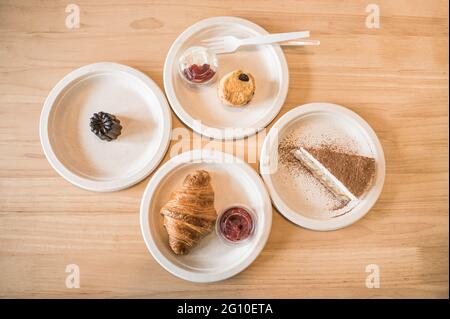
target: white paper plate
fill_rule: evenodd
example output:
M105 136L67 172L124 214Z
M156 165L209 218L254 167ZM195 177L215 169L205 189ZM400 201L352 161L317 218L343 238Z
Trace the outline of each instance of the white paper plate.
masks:
M203 20L191 26L178 37L169 50L164 67L164 87L172 109L183 122L195 131L208 137L219 139L238 139L254 134L259 130L267 126L279 112L285 100L287 94L289 78L287 64L281 48L277 45L267 45L242 48L232 54L226 54L218 55L219 65L217 81L209 86L191 89L178 75L178 60L182 53L188 48L195 45L200 45L200 41L211 37L225 35L232 35L243 38L268 33L263 28L249 21L233 17L216 17ZM241 69L251 73L255 77L256 85L255 96L247 106L240 108L235 108L223 105L217 95L218 80L224 75L236 69Z
M106 192L124 189L142 180L157 166L165 154L170 140L171 124L170 110L163 94L156 84L144 74L130 67L114 63L104 62L84 66L69 73L53 88L45 101L40 120L40 137L44 152L49 162L60 175L73 184L89 190ZM123 126L122 133L117 140L110 142L102 141L90 131L90 119L92 113L103 111L116 115Z
M261 179L255 171L247 164L231 155L220 152L194 150L194 151L182 153L167 162L152 176L142 198L140 216L142 233L148 249L159 264L171 273L183 279L195 282L211 282L226 279L239 273L252 263L262 250L270 233L272 217L272 208L269 196ZM182 182L187 175L197 169L204 169L210 173L215 196L214 204L218 213L224 208L239 203L250 207L257 215L256 229L250 240L242 246L229 246L213 232L203 239L188 255L178 256L173 253L168 244L168 236L163 224L163 218L160 214L160 209L168 200L171 193L181 186Z
M353 112L341 106L327 103L312 103L297 107L284 115L273 125L263 144L260 161L260 171L267 186L273 202L279 212L291 221L306 228L325 231L338 229L350 225L364 216L376 202L382 190L385 176L385 160L382 147L375 133L363 119ZM282 165L277 166L278 160L277 153L279 142L291 131L296 129L307 143L318 145L332 136L334 143L346 145L351 142L351 147L359 154L373 157L376 162L376 175L372 186L360 200L356 207L345 213L332 215L324 206L324 201L317 195L323 186L319 184L306 187L300 183L298 177L293 177L283 169Z

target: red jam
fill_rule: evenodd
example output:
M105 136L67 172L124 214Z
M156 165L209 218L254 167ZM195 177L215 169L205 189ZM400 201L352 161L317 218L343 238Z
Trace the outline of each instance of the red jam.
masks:
M254 221L252 216L245 208L239 207L232 207L224 212L221 216L219 222L219 228L224 237L228 240L232 242L238 242L247 239L251 234L253 230L254 225Z
M209 66L211 65L204 63L206 64L201 65L193 64L183 70L183 73L187 80L194 83L204 83L210 80L214 76L216 72Z

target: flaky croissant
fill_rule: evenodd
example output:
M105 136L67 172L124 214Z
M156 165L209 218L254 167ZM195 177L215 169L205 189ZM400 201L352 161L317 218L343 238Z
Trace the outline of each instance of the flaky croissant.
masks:
M197 170L185 178L181 188L171 194L169 201L162 207L160 212L164 217L164 225L169 236L169 245L176 255L185 255L203 238L211 232L214 228L217 215L214 205L214 192L210 182L211 178L208 172L201 170Z

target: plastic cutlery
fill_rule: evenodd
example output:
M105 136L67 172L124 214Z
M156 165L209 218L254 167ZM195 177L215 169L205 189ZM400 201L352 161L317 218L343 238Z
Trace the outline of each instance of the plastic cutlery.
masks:
M309 46L320 45L320 40L305 40L301 41L289 41L281 43L279 44L282 46Z
M300 32L295 32L272 34L267 35L241 39L233 36L228 36L216 37L208 39L202 41L202 43L211 50L218 54L235 52L238 48L242 46L267 44L283 42L296 39L305 38L310 36L310 31L302 31Z

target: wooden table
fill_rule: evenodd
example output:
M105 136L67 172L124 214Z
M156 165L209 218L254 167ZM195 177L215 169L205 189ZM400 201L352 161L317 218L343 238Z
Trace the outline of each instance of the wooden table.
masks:
M366 28L367 1L312 0L304 1L143 1L75 1L80 9L80 28L68 29L65 24L67 1L32 1L0 0L0 297L285 297L292 298L327 297L449 297L448 114L448 2L444 0L412 0L377 1L381 12L380 28ZM201 19L222 14L250 19L272 33L311 29L313 37L322 40L321 46L285 51L290 71L289 95L279 116L296 106L315 101L327 101L347 106L365 118L378 134L384 147L387 164L386 182L381 198L366 217L348 228L332 232L313 232L295 226L274 210L272 231L265 249L248 269L231 279L212 284L195 284L176 278L160 267L147 251L139 229L139 203L148 179L126 190L113 193L96 193L83 190L68 183L51 168L41 149L38 131L39 116L45 97L60 78L76 67L99 61L114 61L132 66L144 72L162 87L162 70L166 52L179 33ZM76 264L80 266L81 286L78 290L65 288L67 264ZM376 263L380 269L380 288L366 288L366 267ZM184 126L173 114L174 127Z

